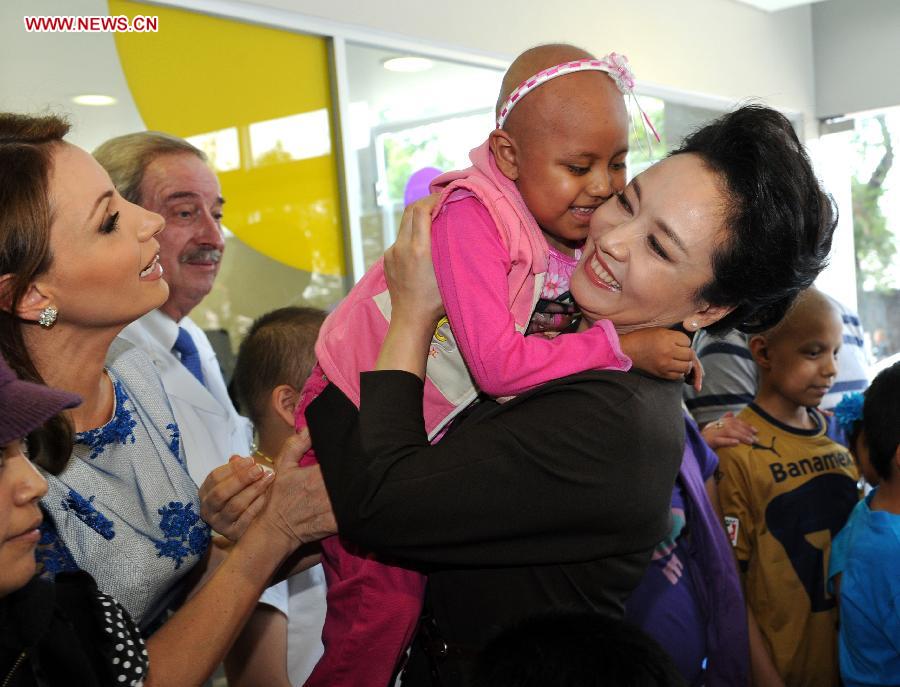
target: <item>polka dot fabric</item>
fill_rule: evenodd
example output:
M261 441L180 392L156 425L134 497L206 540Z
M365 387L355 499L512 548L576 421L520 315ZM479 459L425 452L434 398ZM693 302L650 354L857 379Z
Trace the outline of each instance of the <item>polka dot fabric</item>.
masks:
M143 685L148 665L148 656L144 642L133 622L121 606L110 596L97 591L96 596L99 613L101 617L102 631L109 643L107 653L110 657L110 673L113 679L110 684L137 687Z

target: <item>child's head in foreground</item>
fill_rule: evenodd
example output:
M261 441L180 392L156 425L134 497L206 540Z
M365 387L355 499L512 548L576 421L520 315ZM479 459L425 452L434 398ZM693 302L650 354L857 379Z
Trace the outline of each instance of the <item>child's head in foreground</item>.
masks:
M564 250L578 247L586 237L593 210L625 187L628 146L628 115L623 95L610 75L601 71L577 71L545 82L522 96L490 139L491 150L500 171L515 183L527 207L553 246ZM505 74L497 104L498 116L509 97L524 81L544 70L566 62L594 58L590 53L571 45L551 44L529 49L516 58Z
M863 395L856 393L845 396L835 410L839 420L847 430L850 441L850 447L858 461L862 473L869 484L876 485L883 481L894 483L900 470L900 363L896 363L879 374Z
M802 407L809 408L818 406L833 384L837 373L837 356L843 340L842 316L831 300L815 288L809 288L799 294L782 320L772 328L750 338L751 353L760 371L760 384L757 399L759 403L764 399L769 411L773 407L786 413Z
M254 322L240 346L233 376L233 385L240 409L252 422L261 439L272 432L283 434L285 424L291 433L294 426L294 411L299 401L300 392L315 363L314 347L325 313L317 309L301 307L285 307L263 315Z
M543 687L550 684L560 687L681 687L684 683L671 659L657 643L640 629L624 621L595 614L570 612L559 612L530 618L502 632L478 655L472 687Z

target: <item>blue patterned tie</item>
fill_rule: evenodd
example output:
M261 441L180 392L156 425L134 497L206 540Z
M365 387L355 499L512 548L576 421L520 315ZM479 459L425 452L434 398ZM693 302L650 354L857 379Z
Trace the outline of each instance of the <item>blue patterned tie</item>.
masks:
M179 354L181 362L198 381L205 386L204 378L201 365L201 361L198 349L187 330L179 326L178 336L172 350Z

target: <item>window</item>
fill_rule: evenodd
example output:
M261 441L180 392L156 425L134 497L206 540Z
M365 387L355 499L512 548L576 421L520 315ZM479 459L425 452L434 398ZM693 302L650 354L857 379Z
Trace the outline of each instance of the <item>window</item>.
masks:
M679 146L688 134L722 114L723 110L705 106L690 105L649 95L639 95L638 102L661 139L657 142L650 128L646 124L632 102L628 102L632 123L632 127L629 138L629 155L628 159L629 177L635 176Z
M445 60L419 58L412 66L418 71L393 71L393 59L407 57L396 51L353 44L347 44L347 62L350 97L349 113L351 138L358 168L359 193L351 196L351 213L359 213L365 267L369 267L394 240L399 220L406 203L426 193L428 183L438 172L469 167L468 152L483 142L494 126L493 112L502 77L500 70L461 64Z
M900 261L898 257L898 236L900 232L900 168L894 154L894 147L900 140L900 107L878 113L856 116L854 130L848 137L851 154L851 183L854 251L859 315L866 332L866 342L872 360L877 370L900 359Z

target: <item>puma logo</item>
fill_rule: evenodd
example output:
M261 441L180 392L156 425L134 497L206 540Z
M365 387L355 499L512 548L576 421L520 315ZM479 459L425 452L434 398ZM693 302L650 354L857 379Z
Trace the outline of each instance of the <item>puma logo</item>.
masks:
M775 445L776 437L773 436L771 446L766 446L755 441L751 446L753 448L759 450L769 451L776 455L776 456L781 457L780 453L775 449Z

